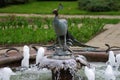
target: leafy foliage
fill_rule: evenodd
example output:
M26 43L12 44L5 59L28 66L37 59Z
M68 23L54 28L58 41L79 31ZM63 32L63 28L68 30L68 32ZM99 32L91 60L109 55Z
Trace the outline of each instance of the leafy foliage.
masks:
M33 1L31 0L0 0L0 7L5 7L6 5L13 4L22 4L27 3Z
M39 1L78 1L76 0L36 0Z
M75 15L79 14L84 15L119 15L120 13L120 11L116 11L104 12L91 12L84 10L78 9L78 1L39 1L29 0L29 3L28 4L14 5L9 6L2 8L0 8L0 13L15 13L30 14L52 14L53 9L57 8L60 3L63 4L64 7L61 11L60 9L60 14L63 14L70 15L68 14ZM83 1L85 0L81 0ZM82 8L81 6L80 8Z
M78 4L80 9L89 11L96 12L109 11L116 11L120 10L120 3L119 5L120 1L118 0L78 0Z
M28 44L35 43L46 44L51 43L55 40L56 36L56 35L53 28L52 23L52 18L48 18L34 17L19 17L13 16L10 16L6 17L1 17L0 20L0 44L3 45L10 44L8 45L15 44ZM86 42L92 38L97 34L103 30L103 26L106 24L113 23L115 24L119 22L120 20L118 19L98 19L82 18L83 19L75 18L70 18L66 20L68 20L68 23L69 27L68 27L70 32L75 38L81 42ZM79 26L80 25L82 26Z

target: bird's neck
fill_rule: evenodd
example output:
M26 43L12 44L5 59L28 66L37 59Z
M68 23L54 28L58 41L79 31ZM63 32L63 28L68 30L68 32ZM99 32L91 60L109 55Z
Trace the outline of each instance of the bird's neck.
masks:
M58 16L58 13L55 13L55 16Z
M57 21L58 21L58 16L55 15L54 20Z

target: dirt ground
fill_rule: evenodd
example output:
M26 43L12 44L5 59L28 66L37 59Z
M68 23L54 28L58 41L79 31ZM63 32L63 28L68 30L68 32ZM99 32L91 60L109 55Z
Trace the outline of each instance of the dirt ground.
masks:
M120 15L60 15L60 17L69 18L87 18L85 17L90 18L101 18L114 19L120 19ZM37 17L46 17L44 18L49 17L54 17L54 15L50 14L45 15L47 14L43 15L45 14L24 14L10 13L0 13L0 16L14 16L12 15L16 16L20 16L29 17L34 17L32 16Z

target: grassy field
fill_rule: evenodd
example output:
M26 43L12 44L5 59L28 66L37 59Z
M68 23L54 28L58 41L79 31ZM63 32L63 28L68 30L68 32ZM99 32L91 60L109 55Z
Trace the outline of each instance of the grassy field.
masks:
M62 3L64 7L64 9L59 12L62 14L69 14L73 15L78 14L82 14L80 15L84 14L89 15L87 14L92 15L119 15L120 13L120 11L116 12L113 11L109 12L91 12L83 11L78 9L78 2L76 1L70 2L72 1L67 2L57 1L44 1L40 2L32 2L27 4L15 5L11 5L4 8L0 8L0 13L26 13L31 14L29 13L40 14L51 14L53 9L57 8L60 2L61 3Z
M5 45L22 44L31 44L33 43L46 44L53 43L51 42L55 41L56 36L52 25L52 18L48 18L32 17L27 17L29 18L23 17L10 16L6 17L1 17L0 20L0 45ZM81 42L85 42L84 43L88 41L92 38L97 34L101 32L102 31L105 24L115 24L119 22L120 22L120 19L102 19L96 18L98 19L82 18L83 19L75 18L68 18L68 23L69 27L68 27L71 34L74 35L75 38ZM82 26L79 26L80 25Z

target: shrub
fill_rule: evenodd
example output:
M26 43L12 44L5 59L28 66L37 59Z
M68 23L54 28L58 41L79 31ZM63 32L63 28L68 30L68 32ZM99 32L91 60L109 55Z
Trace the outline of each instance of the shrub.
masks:
M76 0L36 0L39 1L78 1Z
M95 12L109 11L115 11L120 10L120 3L119 5L120 1L118 0L78 0L79 9L90 11Z
M30 1L28 0L9 0L12 2L10 3L16 4L27 3Z
M5 0L0 0L0 7L4 7L6 5Z
M13 4L22 4L34 1L36 0L0 0L0 7L5 7L6 5Z

